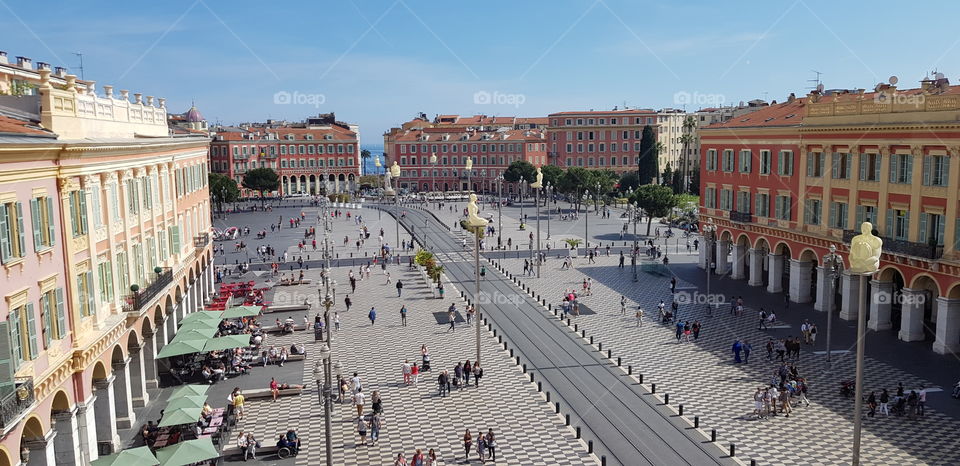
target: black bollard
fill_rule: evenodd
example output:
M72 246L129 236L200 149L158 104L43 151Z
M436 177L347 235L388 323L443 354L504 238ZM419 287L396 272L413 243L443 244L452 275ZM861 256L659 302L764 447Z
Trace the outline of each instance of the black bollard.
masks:
M684 412L684 408L683 404L679 404L678 407L678 415L683 416Z
M580 426L576 426L575 431L576 429L576 438L579 439L581 438L581 428Z
M602 351L603 347L602 346L602 342L598 342L598 350L601 351Z
M657 384L653 383L651 385L651 393L654 394L656 393L656 385Z
M601 466L606 466L607 462L606 456L604 455L602 455L601 458Z
M519 365L520 365L520 357L518 356L515 357L516 361L516 364Z
M542 392L542 382L537 382L538 392ZM532 377L532 372L531 375Z
M621 357L618 357L617 360L617 366L620 367L621 367L621 362L622 364Z
M556 413L560 414L560 404L559 402L555 402L555 409Z
M546 401L549 403L551 399L551 394L548 390L548 392L546 392Z
M608 349L607 352L607 357L608 359L612 359L612 350Z
M582 337L585 338L586 336L586 332L587 331L583 330L581 332Z
M594 343L594 337L592 336L590 336L590 344L593 345Z
M565 416L565 425L568 426L570 425L570 416L571 415L567 414Z
M716 440L716 429L711 429L711 442L715 442Z
M534 380L534 374L531 370L531 372L529 372L530 380L530 382L533 382Z
M594 450L593 445L593 441L591 440L589 441L588 442L588 453L591 454L592 454Z
M731 457L735 457L735 444L731 443L729 447L729 456Z
M509 352L511 358L515 357L514 356L514 352L513 349L510 349Z
M632 366L628 365L628 375L632 375Z
M669 393L665 393L664 396L664 405L668 405L669 403Z
M524 364L522 365L523 373L527 373L527 368L526 364Z
M643 382L644 378L642 373L641 373L639 374L638 375L638 383L643 384Z
M700 421L699 416L694 416L694 428L699 428Z

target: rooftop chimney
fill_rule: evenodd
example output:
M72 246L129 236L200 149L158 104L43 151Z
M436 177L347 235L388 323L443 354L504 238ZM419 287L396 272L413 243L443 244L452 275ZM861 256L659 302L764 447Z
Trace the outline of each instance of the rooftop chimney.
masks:
M6 51L0 51L0 64L8 64L8 56Z
M54 68L54 74L59 77L64 77L66 74L66 68L61 66L58 66Z
M32 69L32 61L30 58L26 57L18 56L17 59L17 65L23 68L28 69Z
M43 62L37 62L37 70L47 70L51 69L51 67L49 63Z

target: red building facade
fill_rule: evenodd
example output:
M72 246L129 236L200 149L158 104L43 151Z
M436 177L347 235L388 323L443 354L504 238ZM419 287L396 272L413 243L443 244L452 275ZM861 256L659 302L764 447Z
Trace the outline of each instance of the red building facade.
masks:
M581 167L591 169L609 169L619 172L636 170L641 138L644 126L651 126L656 134L658 127L657 111L645 109L629 109L625 110L570 112L553 113L548 116L548 152L550 164L564 168L571 167Z
M895 331L903 341L931 341L933 350L940 353L960 352L960 225L958 221L960 130L960 86L950 86L943 80L922 81L920 89L899 90L890 85L879 85L875 92L845 91L814 93L701 129L701 223L711 218L718 227L715 248L701 248L700 265L771 291L786 293L793 302L814 302L816 309L826 312L831 301L842 319L853 320L858 315L859 278L843 272L832 300L828 268L823 266L823 257L833 244L847 265L848 243L862 222L869 220L885 242L880 271L868 282L868 326L875 331Z

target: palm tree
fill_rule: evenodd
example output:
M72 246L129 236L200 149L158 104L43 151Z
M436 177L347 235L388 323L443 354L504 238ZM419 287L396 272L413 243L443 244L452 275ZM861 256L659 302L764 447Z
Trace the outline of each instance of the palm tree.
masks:
M689 145L695 142L695 137L693 132L697 124L695 118L688 114L683 123L683 134L680 139L681 143L683 144L682 165L682 178L683 192L687 193L689 192L688 169L688 155Z
M362 149L360 154L362 162L361 167L364 169L362 170L363 174L365 174L366 162L370 157L371 159L371 153L370 151L366 149Z
M664 143L660 141L656 141L654 149L654 152L656 155L655 159L657 163L654 173L658 184L662 184L661 173L659 167L660 154L666 151L666 147Z

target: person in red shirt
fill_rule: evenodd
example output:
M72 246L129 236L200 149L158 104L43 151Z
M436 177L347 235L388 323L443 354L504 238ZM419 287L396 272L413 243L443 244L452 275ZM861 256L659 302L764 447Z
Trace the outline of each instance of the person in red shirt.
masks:
M271 394L272 392L273 401L276 402L279 395L279 385L277 381L273 378L271 378L270 386Z

